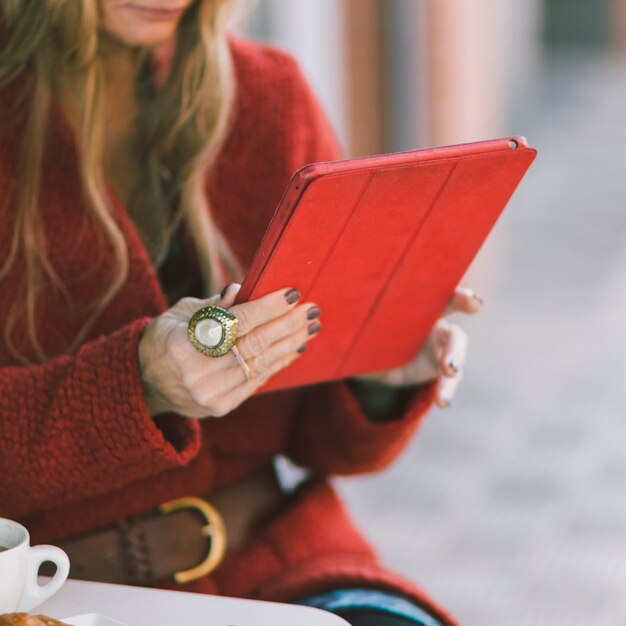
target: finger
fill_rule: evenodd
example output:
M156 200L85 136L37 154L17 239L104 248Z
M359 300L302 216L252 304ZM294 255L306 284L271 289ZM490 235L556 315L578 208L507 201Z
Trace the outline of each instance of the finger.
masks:
M448 328L444 331L447 335L441 360L440 368L443 375L452 377L458 375L464 366L466 359L469 339L467 333L459 326L455 324L450 324Z
M436 373L440 370L440 365L447 349L452 326L451 322L444 318L439 318L435 324L428 340L427 347L431 348L427 352L428 359L433 368Z
M251 369L252 376L258 375L270 367L273 362L287 353L298 349L321 330L321 324L317 319L319 308L314 305L303 305L276 320L260 326L237 340L236 345L240 355ZM192 372L189 376L188 383L194 386L201 385L209 366L207 359L211 359L210 368L211 375L218 375L220 380L220 393L228 391L241 383L242 368L235 362L237 366L233 368L233 359L229 352L219 357L208 357L200 353L189 343L195 353L189 350L189 358L193 360L193 366L189 368ZM308 318L312 314L316 316Z
M317 321L313 321L306 327L273 344L260 354L249 360L244 358L250 370L251 378L263 377L269 370L270 374L274 371L275 363L294 353L302 354L306 349L308 342L318 335L321 329L321 324ZM230 366L220 374L220 388L224 394L247 381L242 367L233 358L226 359ZM238 346L241 355L241 348Z
M272 363L271 369L266 370L263 374L235 387L229 392L225 393L214 405L213 414L217 417L225 415L236 408L252 395L256 392L256 390L266 383L269 378L286 367L302 355L295 351Z
M321 322L317 321L310 322L308 326L271 345L267 350L257 356L248 363L254 377L263 376L267 370L271 372L275 362L280 361L285 357L294 352L300 351L300 353L305 352L307 342L316 337L321 330Z
M445 310L444 315L450 315L454 313L461 312L471 314L480 311L484 303L483 297L471 288L463 287L457 287L455 291L451 297Z
M236 344L240 352L247 361L263 354L273 344L309 327L313 321L319 318L321 314L320 308L313 303L306 303L296 307L280 318L259 326L239 339ZM305 331L303 336L307 336Z
M199 352L188 339L186 327L190 318L200 309L209 306L218 306L225 308L232 305L241 287L239 283L230 283L224 287L221 293L206 299L187 297L181 299L169 311L182 326L171 337L169 343L169 352L176 355L176 359L187 372L186 381L188 385L193 385L206 377L207 371L218 372L228 366L221 357L209 357Z
M223 289L220 295L220 307L225 308L231 307L233 306L238 293L241 288L241 284L237 283L228 283Z
M278 290L252 301L235 305L229 309L230 313L237 317L239 321L237 331L239 337L243 336L257 327L273 320L283 315L293 309L300 298L300 293L294 288Z
M454 396L463 377L462 373L460 373L453 377L442 376L438 385L436 401L439 407L446 408L451 405Z
M307 341L307 329L320 314L319 308L313 302L297 307L287 299L294 300L292 291L283 289L252 302L230 307L229 311L239 318L237 347L248 365L255 356L260 355L258 366L261 372L275 359L273 354L265 355L266 350L275 342L299 331L298 337L290 342L301 340L292 350L295 350ZM219 375L220 380L219 389L220 393L231 389L241 383L242 370L239 365L233 370L232 355L223 355L219 357L208 357L200 353L189 343L186 356L189 360L190 367L185 369L191 370L186 380L189 387L197 388L201 386L209 367L212 375ZM263 306L276 307L278 298L282 301L281 307L287 310L287 315L255 328L253 333L242 334L239 330L241 326L241 308L263 301ZM234 301L242 285L231 283L224 288L216 304L213 297L210 303L226 307ZM189 299L194 312L208 301ZM283 345L283 353L285 345L290 346L289 342Z
M306 340L308 326L321 315L320 309L313 303L308 303L293 308L280 318L259 326L242 337L238 331L237 346L241 355L248 364L254 357L259 356L259 367L261 372L275 358L272 353L265 355L266 351L276 342L297 332L300 341L294 350L301 346ZM212 374L220 374L220 389L230 389L242 381L234 380L232 375L227 378L227 382L223 383L221 378L226 370L232 366L232 360L227 354L219 357L208 357L200 353L189 343L192 350L187 349L191 372L188 377L187 382L195 387L200 386L209 366ZM219 305L226 307L234 301L241 286L232 282L225 287L220 296ZM231 307L230 312L234 311L237 307ZM210 366L206 359L212 359Z

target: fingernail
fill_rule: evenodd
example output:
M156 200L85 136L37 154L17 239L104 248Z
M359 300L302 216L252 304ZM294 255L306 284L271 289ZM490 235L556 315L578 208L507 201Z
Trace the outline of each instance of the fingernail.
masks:
M472 297L475 299L482 305L484 304L484 299L482 295L476 292L473 292Z
M448 362L448 365L455 373L458 372L459 368L455 361L452 359L451 358Z
M451 398L446 397L442 397L440 400L441 404L439 405L443 408L447 408L450 407L452 402L451 399Z
M308 345L307 344L303 344L300 348L297 349L297 353L303 354L301 353L303 353L308 349Z
M309 325L307 330L309 335L313 335L321 331L321 326L318 322L314 322Z
M220 297L222 300L224 299L229 288L233 283L228 283L223 289L221 292Z
M321 309L317 306L313 306L308 309L307 314L307 319L312 320L320 317L321 313Z
M288 304L292 304L299 300L301 296L300 292L296 289L294 288L290 288L284 295L285 300Z

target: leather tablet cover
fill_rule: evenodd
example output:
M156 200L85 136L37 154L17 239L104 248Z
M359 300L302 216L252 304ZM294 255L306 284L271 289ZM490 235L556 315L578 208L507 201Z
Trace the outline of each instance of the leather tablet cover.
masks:
M301 302L312 301L322 308L322 333L308 344L309 348L298 360L272 378L260 392L332 380L392 368L410 361L421 348L453 292L536 155L521 137L307 166L294 175L262 241L237 299L246 302L280 288L295 287L302 293Z

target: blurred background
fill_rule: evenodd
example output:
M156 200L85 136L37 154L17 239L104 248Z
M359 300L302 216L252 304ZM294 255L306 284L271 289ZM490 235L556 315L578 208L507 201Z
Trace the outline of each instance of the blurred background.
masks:
M487 302L479 317L458 320L470 334L470 349L463 382L449 410L433 410L416 438L395 466L378 475L336 480L353 513L389 565L423 585L466 625L616 626L626 623L626 345L626 160L621 147L626 144L626 0L262 0L241 26L249 36L285 47L298 57L350 156L523 134L540 155L462 282L482 292Z

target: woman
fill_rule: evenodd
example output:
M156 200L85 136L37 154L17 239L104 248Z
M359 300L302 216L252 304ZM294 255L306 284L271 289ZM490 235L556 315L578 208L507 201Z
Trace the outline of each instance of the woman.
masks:
M192 591L308 603L341 611L355 623L454 623L421 590L383 569L350 521L324 475L375 470L394 460L434 402L445 405L459 380L466 350L464 332L442 318L422 352L403 368L366 377L250 398L261 383L300 356L322 328L322 311L289 286L256 301L232 306L239 286L228 282L242 277L289 176L305 163L339 158L339 151L331 130L294 61L283 52L224 35L231 2L221 0L6 0L1 3L0 102L0 180L3 191L0 207L0 325L4 331L0 353L0 515L21 520L30 530L34 541L60 543L70 554L73 578L155 585ZM186 337L191 315L209 304L228 310L239 319L236 357L212 358L199 353ZM311 469L314 476L290 496L283 492L272 470L272 458L282 453ZM447 312L474 313L481 300L469 289L457 289ZM210 575L193 569L210 549ZM225 556L219 554L222 521L229 537ZM211 521L214 540L208 543L201 526Z

